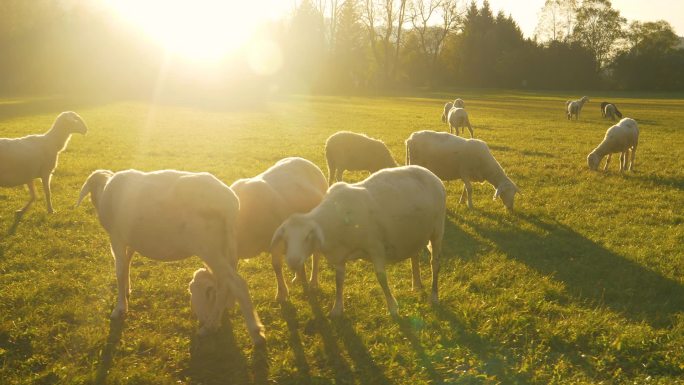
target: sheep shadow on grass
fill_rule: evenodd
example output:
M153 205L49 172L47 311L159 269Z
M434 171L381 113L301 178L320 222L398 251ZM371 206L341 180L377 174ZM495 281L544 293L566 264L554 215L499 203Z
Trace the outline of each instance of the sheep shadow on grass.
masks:
M590 300L591 306L598 304L605 306L635 322L645 322L656 328L664 328L670 325L675 314L684 311L684 288L681 284L604 247L578 233L571 228L552 219L519 213L516 217L532 226L533 230L522 229L513 222L499 221L496 226L484 226L475 222L469 223L482 237L490 240L510 258L522 262L543 274L551 276L565 284L570 294L581 300Z
M254 367L254 378L250 378L249 370L250 366L247 359L235 340L231 321L224 320L220 328L215 332L207 336L193 335L191 340L190 351L190 359L188 367L184 370L183 375L190 384L239 384L256 383L262 376L258 373L264 368ZM254 366L263 365L262 360L265 353L255 348L252 359Z
M115 318L110 320L110 327L108 336L104 344L97 369L94 383L98 385L105 384L108 372L111 367L116 350L121 338L125 322L124 318Z

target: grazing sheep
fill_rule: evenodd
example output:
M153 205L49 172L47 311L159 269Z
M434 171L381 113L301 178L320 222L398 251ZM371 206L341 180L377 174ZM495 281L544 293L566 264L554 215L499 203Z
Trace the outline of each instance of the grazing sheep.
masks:
M308 212L320 203L328 188L327 181L321 170L314 163L302 158L293 157L283 159L262 173L252 178L238 180L230 186L239 198L240 208L236 223L238 259L245 259L254 257L264 252L272 252L272 264L276 275L278 288L276 299L285 300L288 295L288 288L283 278L282 269L283 255L276 250L271 251L271 240L276 229L292 214ZM311 275L311 286L316 287L318 283L318 256L315 254Z
M456 107L453 107L449 112L448 119L450 127L450 133L454 133L459 136L459 128L467 127L469 131L472 139L473 135L473 130L470 122L469 121L468 115L465 109ZM462 131L464 132L464 128Z
M620 119L622 119L623 115L622 114L617 108L614 104L609 103L605 105L603 117L607 117L614 121L616 116Z
M397 165L386 145L380 140L368 137L368 136L348 131L340 131L332 135L327 139L325 147L325 153L329 172L328 181L330 186L333 182L333 176L335 181L341 181L344 171L349 171L364 170L373 173L384 168L396 167Z
M453 103L451 102L447 102L444 106L442 117L442 119L441 117L443 123L447 123L447 119L449 111L450 111L453 106Z
M53 213L50 184L51 176L57 165L59 153L66 148L72 133L86 134L87 126L81 117L74 112L69 111L62 113L57 117L49 131L41 135L31 135L14 139L6 139L0 138L0 187L12 187L26 184L29 190L30 198L24 207L15 213L18 217L24 214L36 198L35 194L34 179L38 178L42 180L48 212Z
M245 281L238 275L234 267L237 262L237 251L235 227L239 209L239 200L230 188L209 173L194 173L166 170L146 173L135 170L128 170L115 173L108 170L98 170L91 174L82 187L77 205L89 194L101 224L109 235L112 253L115 260L118 289L117 305L111 314L112 318L121 318L128 312L128 299L130 291L130 265L133 254L137 252L150 258L165 261L181 260L195 255L200 257L216 279L215 301L211 311L200 327L200 335L218 329L224 306L215 305L229 303L229 295L235 297L240 304L251 338L256 345L265 342L263 327L253 307Z
M372 262L391 314L397 314L397 303L390 291L385 270L386 265L410 258L412 263L413 285L415 289L422 287L417 254L430 242L432 278L432 301L438 302L438 284L439 262L444 229L446 206L446 193L442 182L427 169L417 166L403 166L379 171L362 181L354 184L336 183L329 189L321 204L308 213L293 215L280 226L273 237L273 248L279 247L284 248L286 262L296 272L314 250L319 250L336 270L336 297L330 315L339 317L343 312L343 291L346 262L360 258Z
M465 105L463 100L459 98L456 98L453 103L453 107L460 108L465 108Z
M580 112L584 104L590 100L588 96L583 96L581 99L573 101L566 101L566 106L567 118L569 121L574 114L575 120L579 119Z
M624 118L615 125L608 129L603 140L587 157L587 161L588 165L591 170L597 170L602 158L606 155L608 155L604 169L606 171L610 161L612 153L621 153L620 158L620 171L629 170L633 170L635 155L638 143L639 131L638 126L636 121L630 118ZM631 159L627 168L627 165L630 151L631 149Z
M493 156L485 142L475 139L466 139L447 133L426 130L412 133L406 141L406 164L412 164L424 166L444 181L460 179L464 181L464 187L459 203L463 203L466 194L469 209L473 207L471 182L480 182L487 181L496 188L493 199L500 198L507 209L513 210L515 194L520 191L506 174L500 165Z

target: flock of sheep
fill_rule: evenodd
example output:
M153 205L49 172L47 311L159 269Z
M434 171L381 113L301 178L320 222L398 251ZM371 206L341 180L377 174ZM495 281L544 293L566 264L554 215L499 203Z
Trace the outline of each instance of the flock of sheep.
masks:
M419 252L429 244L432 273L431 300L438 302L438 278L446 212L446 191L442 181L461 179L465 185L459 201L473 208L471 182L489 182L495 189L494 199L500 198L507 209L512 210L518 189L493 156L484 141L459 137L459 128L467 127L472 138L473 131L462 99L445 104L442 120L456 134L425 130L412 133L406 141L406 166L399 166L383 142L361 134L345 131L330 135L325 145L328 179L313 162L295 157L282 159L259 175L235 181L230 187L210 174L165 170L150 172L96 170L87 178L80 191L77 206L89 195L101 225L109 236L116 269L118 300L111 317L124 317L128 310L131 258L136 253L167 262L199 255L206 267L196 271L189 286L192 307L200 323L200 334L210 333L219 327L223 311L238 302L253 342L258 345L265 342L264 328L255 311L245 281L237 272L238 261L270 252L277 283L277 300L286 300L289 292L282 271L283 260L296 273L296 280L306 281L304 263L313 255L309 286L317 287L320 256L324 256L336 272L336 295L330 316L343 314L343 292L346 261L364 258L372 263L391 314L397 314L397 302L390 291L385 270L385 265L411 258L414 289L422 288L418 259ZM86 134L87 128L82 118L73 111L59 114L48 133L13 139L0 139L0 187L27 185L31 198L16 214L18 221L35 200L34 179L42 179L48 211L53 212L50 197L50 179L59 155L73 133ZM632 168L638 139L638 129L635 120L626 117L608 130L604 139L587 157L588 166L594 171L606 154L606 169L612 153L621 153L621 170ZM346 170L365 170L372 173L366 180L351 184L339 182ZM578 117L587 97L567 103L567 115ZM623 116L612 103L601 106L603 116Z

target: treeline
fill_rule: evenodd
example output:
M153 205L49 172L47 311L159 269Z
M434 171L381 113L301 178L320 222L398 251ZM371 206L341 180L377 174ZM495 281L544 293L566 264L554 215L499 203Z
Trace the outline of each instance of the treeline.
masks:
M255 41L268 41L271 49L263 56L270 66L267 71L255 70L251 60L254 48L249 45L210 67L202 68L169 58L160 46L126 23L113 17L108 8L92 6L93 2L37 0L4 0L0 5L0 93L93 91L114 93L187 92L207 93L231 91L258 95L266 90L365 93L421 88L481 87L551 89L684 90L684 53L680 40L666 21L627 23L608 0L546 0L534 38L525 38L514 19L500 12L495 14L486 0L481 6L461 0L299 0L287 16L262 28Z

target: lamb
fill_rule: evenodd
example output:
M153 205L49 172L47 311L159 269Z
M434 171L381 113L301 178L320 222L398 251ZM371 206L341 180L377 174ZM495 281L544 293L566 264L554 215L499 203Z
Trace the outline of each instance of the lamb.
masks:
M443 123L447 123L447 119L449 111L450 111L453 106L453 103L451 102L447 102L444 106L442 117L442 121Z
M323 253L336 271L336 298L329 315L335 317L343 314L343 292L346 261L364 259L373 263L377 279L383 290L390 314L397 315L398 304L390 291L385 270L385 265L411 258L414 289L422 288L417 254L430 242L432 278L432 302L438 302L438 277L446 209L446 193L442 182L427 169L417 166L403 166L379 171L359 183L350 184L339 182L330 187L321 204L307 214L294 214L279 227L272 240L273 248L284 248L286 262L296 272L315 249Z
M77 133L85 135L87 131L87 127L83 119L76 112L68 111L60 113L49 131L41 135L33 135L12 139L6 139L0 138L0 187L13 187L26 184L29 190L30 198L23 208L15 212L17 218L21 217L36 199L34 180L39 177L42 181L48 213L54 212L51 200L51 190L50 186L51 176L57 166L59 153L65 149L72 134Z
M606 155L608 155L604 169L606 171L610 161L612 153L621 153L620 158L620 171L629 170L633 170L635 155L638 143L639 129L636 121L630 118L623 118L615 125L608 129L603 140L587 157L588 167L592 170L597 170L602 158ZM630 151L631 149L631 158L628 168L627 164Z
M575 120L579 119L580 112L584 104L589 101L589 97L583 96L581 99L573 101L566 101L566 106L567 118L569 121L574 114Z
M622 119L623 115L622 114L617 108L614 104L609 103L605 105L603 112L603 117L606 117L612 119L610 120L615 120L616 116L621 119Z
M372 173L384 168L396 167L397 165L386 145L380 140L369 137L365 135L347 131L339 131L329 137L326 142L325 147L325 152L328 168L328 184L332 185L334 176L335 181L341 181L345 170L351 171L360 170L368 171Z
M251 339L257 346L265 342L263 327L253 307L245 281L238 275L234 267L237 262L237 249L235 229L239 208L239 200L232 190L209 173L194 173L171 170L144 172L129 170L114 173L108 170L97 170L88 177L80 192L77 207L88 194L97 212L100 223L109 235L112 253L115 261L118 290L117 304L110 317L116 319L124 317L128 310L128 299L130 292L130 265L133 254L137 252L150 258L165 261L181 260L197 254L215 277L215 296L212 310L200 326L200 334L204 335L219 327L224 306L216 305L229 303L229 295L236 298L241 307Z
M519 191L518 187L513 183L493 156L485 142L477 139L465 139L448 133L425 130L412 133L406 141L406 164L413 164L425 167L434 173L441 179L446 181L460 179L464 181L464 188L458 203L463 203L466 194L469 208L473 209L471 182L478 182L487 181L496 188L493 199L500 198L505 206L509 211L513 211L515 194Z
M472 139L473 135L473 130L470 122L469 121L468 115L465 109L456 107L453 107L449 112L448 119L450 127L450 133L454 133L459 136L459 128L463 127L467 127L469 131Z

